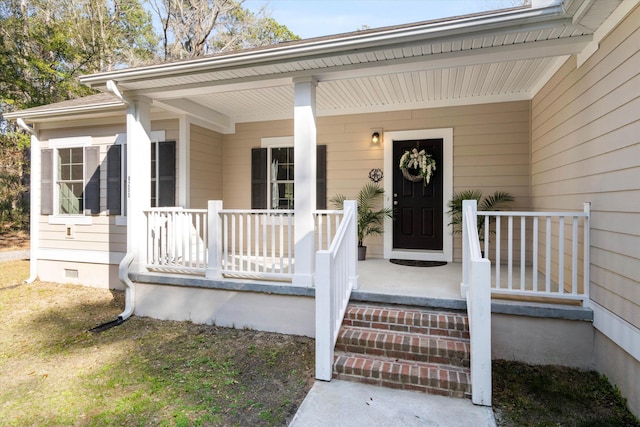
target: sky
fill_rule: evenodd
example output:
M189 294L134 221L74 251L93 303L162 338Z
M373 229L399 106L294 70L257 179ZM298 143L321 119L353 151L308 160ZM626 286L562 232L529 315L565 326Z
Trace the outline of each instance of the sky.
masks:
M514 5L514 0L268 0L267 9L272 17L279 23L285 25L294 33L304 39L355 31L366 25L370 28L375 28L454 16L507 7ZM256 11L267 2L266 0L245 0L244 7Z

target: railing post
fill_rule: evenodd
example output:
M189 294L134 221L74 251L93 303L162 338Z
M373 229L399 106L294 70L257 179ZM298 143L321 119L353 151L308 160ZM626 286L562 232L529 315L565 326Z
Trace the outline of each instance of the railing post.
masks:
M221 271L222 253L222 226L220 216L220 212L223 207L223 202L218 200L213 201L208 201L208 212L207 214L209 222L208 231L208 257L206 271L206 278L211 279L221 279L222 277Z
M477 405L491 406L492 387L491 368L491 294L490 285L491 265L488 259L474 260L470 267L470 272L472 284L468 301L471 305L469 310L470 324L470 336L471 358L470 362L472 391L472 402Z
M590 247L591 249L590 240L590 226L591 206L591 202L584 202L583 208L586 215L583 226L584 228L584 238L583 261L584 265L583 278L584 281L583 286L584 299L583 300L583 305L588 306L590 299Z
M460 289L461 297L465 298L468 289L470 277L470 250L467 224L464 218L464 213L467 207L470 206L473 212L473 223L477 230L477 200L463 200L462 213L462 223L463 227L462 244L462 259L463 275Z
M316 254L316 269L315 308L316 312L315 315L316 329L315 333L316 355L316 379L326 381L330 381L332 377L332 369L334 350L332 337L333 323L331 320L331 306L333 286L331 282L332 274L332 253L328 251L318 251Z
M352 212L352 220L349 226L350 231L347 235L348 237L347 248L350 248L349 251L348 265L349 273L348 277L351 284L351 289L358 289L359 285L358 280L359 280L357 268L358 263L357 260L357 201L353 200L345 200L343 205L344 213L344 218L349 218L349 212Z

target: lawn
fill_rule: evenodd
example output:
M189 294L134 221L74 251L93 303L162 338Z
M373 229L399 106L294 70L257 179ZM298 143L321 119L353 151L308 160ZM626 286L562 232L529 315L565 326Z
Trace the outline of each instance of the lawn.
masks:
M134 317L120 326L99 334L88 332L91 328L115 318L123 309L123 293L78 286L36 282L29 285L19 285L28 274L28 263L24 261L0 263L0 377L0 425L155 425L180 426L203 425L287 425L313 383L314 343L312 339L276 334Z

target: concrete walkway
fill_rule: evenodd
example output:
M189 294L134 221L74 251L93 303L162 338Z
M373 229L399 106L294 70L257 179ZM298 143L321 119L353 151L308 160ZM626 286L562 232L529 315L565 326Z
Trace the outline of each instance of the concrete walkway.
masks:
M28 259L30 258L30 250L26 250L10 251L0 252L0 262Z
M403 390L396 390L346 381L333 380L329 382L316 381L291 423L289 427L330 426L342 427L371 426L402 426L495 427L496 423L491 408L473 405L470 400L444 397Z

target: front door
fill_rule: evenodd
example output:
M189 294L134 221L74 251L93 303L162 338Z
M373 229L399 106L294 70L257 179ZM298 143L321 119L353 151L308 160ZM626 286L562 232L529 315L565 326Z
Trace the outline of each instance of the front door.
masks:
M443 139L422 139L419 140L393 141L393 204L394 210L393 233L393 249L432 250L443 250ZM419 151L423 149L436 160L436 169L429 184L425 186L423 181L414 182L404 177L399 165L402 155L415 147Z

